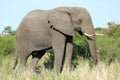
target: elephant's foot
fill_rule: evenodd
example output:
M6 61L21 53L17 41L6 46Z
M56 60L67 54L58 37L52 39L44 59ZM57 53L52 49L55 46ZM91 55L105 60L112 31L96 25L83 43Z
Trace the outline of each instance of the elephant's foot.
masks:
M63 69L61 73L63 75L69 74L70 70L70 68L63 68Z
M33 71L37 74L41 73L40 72L39 68L37 68Z
M39 74L41 71L37 68L33 69L29 67L29 68L26 70L31 72L34 73Z

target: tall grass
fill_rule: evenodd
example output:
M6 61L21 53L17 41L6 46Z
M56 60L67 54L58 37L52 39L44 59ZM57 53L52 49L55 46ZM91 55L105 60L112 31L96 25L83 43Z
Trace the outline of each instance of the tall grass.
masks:
M27 71L29 70L22 71L18 69L14 70L12 70L13 65L14 61L14 58L10 56L5 56L7 57L0 57L0 79L3 80L120 80L120 63L117 61L110 63L112 64L106 65L105 63L101 62L99 62L99 64L95 66L92 66L91 68L89 61L85 60L80 63L79 64L74 70L72 70L68 73L61 74L53 71L54 70L49 70L44 68L44 67L41 68L41 72L40 74L36 74L33 72Z

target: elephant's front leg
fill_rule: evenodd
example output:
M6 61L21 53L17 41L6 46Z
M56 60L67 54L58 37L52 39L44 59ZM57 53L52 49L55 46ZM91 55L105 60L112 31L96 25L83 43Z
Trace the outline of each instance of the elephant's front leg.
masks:
M53 30L52 35L52 45L54 52L54 58L55 56L54 61L54 69L60 71L62 67L62 63L64 54L65 46L66 36L63 34L55 30Z
M73 37L71 36L67 36L66 44L66 48L65 57L64 64L62 72L63 75L65 72L65 75L67 71L68 73L70 69L72 54L73 50Z

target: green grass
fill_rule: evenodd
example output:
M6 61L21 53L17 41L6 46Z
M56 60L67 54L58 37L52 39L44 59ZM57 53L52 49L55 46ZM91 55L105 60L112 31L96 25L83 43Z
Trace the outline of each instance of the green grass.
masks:
M63 74L57 73L52 70L45 69L44 67L41 68L41 72L40 74L36 74L33 72L27 71L29 70L21 71L19 69L13 70L12 69L14 62L14 57L10 55L8 56L2 57L1 55L0 60L0 79L5 80L120 80L120 63L117 61L114 62L109 65L104 64L106 63L101 62L96 66L90 67L89 61L85 60L84 61L80 61L79 65L77 65L77 67L73 70L72 70L68 73ZM41 62L41 60L39 64L40 66Z

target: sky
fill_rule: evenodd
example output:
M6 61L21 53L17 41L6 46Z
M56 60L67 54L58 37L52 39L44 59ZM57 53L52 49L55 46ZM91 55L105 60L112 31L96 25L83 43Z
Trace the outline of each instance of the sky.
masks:
M95 28L98 27L108 28L107 27L107 23L110 22L120 23L120 0L0 0L0 33L4 28L6 26L10 26L15 30L18 26L25 15L32 10L36 9L40 9L45 10L51 9L62 6L79 7L83 7L87 9L90 14Z

